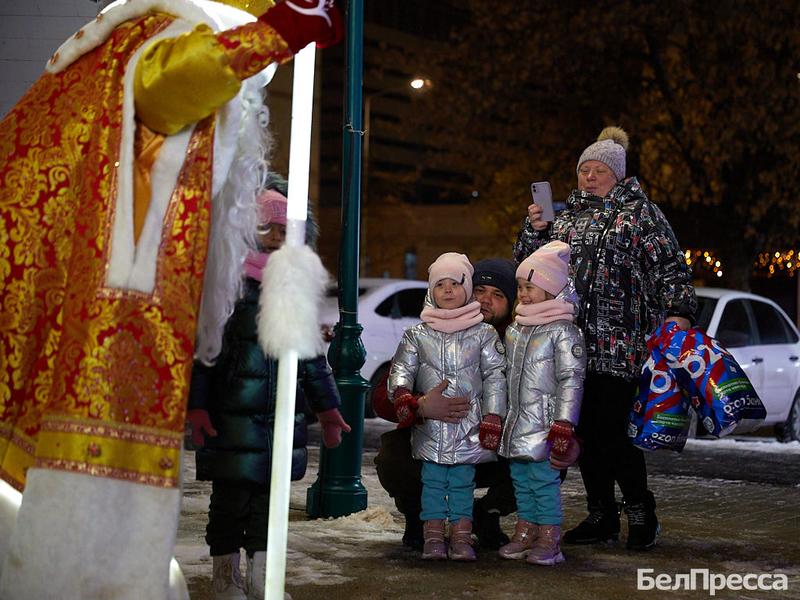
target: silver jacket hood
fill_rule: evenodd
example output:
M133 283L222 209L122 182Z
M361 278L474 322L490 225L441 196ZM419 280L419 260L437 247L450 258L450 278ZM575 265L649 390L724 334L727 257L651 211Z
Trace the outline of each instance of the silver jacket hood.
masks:
M542 325L524 326L514 321L506 330L508 397L508 413L505 419L498 454L505 457L539 461L547 459L548 455L546 440L550 427L555 420L564 420L576 425L579 417L586 366L586 353L582 333L574 323L564 320Z
M467 396L470 400L470 413L458 423L454 424L436 420L425 420L423 424L415 425L412 435L412 453L415 458L440 464L472 464L496 460L496 453L481 447L479 441L479 425L483 415L492 413L504 416L506 409L505 348L493 326L485 323L480 323L462 331L451 333L437 332L423 322L406 330L393 359L388 382L389 399L393 399L394 391L400 386L417 393L425 393L446 379L450 383L443 394L450 396Z

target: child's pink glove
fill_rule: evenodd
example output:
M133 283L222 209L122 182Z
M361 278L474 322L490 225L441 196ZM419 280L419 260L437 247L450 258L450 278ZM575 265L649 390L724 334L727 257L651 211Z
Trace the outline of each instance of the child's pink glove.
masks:
M479 438L481 446L489 450L495 450L498 448L502 431L502 419L497 414L486 414L483 418L480 424L479 431Z
M563 470L574 464L577 460L580 454L580 445L574 434L574 429L572 424L566 421L556 421L552 424L547 438L547 442L550 447L550 459L551 467L557 470Z
M190 423L191 431L192 443L196 446L200 447L204 446L204 433L211 437L216 437L217 433L211 423L208 411L204 409L191 409L187 411L186 420Z
M336 448L341 442L342 432L350 432L351 428L344 420L340 412L336 407L316 414L321 425L323 442L326 448Z
M321 48L333 45L341 40L343 31L342 19L341 14L332 0L288 0L275 5L263 15L259 19L272 27L285 41L293 53L297 53L310 43L315 42Z

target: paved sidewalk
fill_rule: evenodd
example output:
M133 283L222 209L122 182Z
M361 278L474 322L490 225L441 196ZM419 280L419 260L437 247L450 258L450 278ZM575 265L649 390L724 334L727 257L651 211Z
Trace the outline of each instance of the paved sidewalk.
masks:
M652 569L650 576L666 574L675 582L675 575L701 568L722 576L755 574L766 576L765 583L772 583L774 574L786 574L789 579L789 591L717 590L714 598L785 599L800 597L800 485L757 483L656 473L650 476L651 486L659 503L658 512L663 530L658 546L648 553L633 553L624 549L624 541L612 546L565 547L566 562L555 567L533 567L522 562L501 560L492 552L481 552L477 564L421 562L419 554L401 547L402 518L379 485L372 462L375 451L366 451L363 463L363 481L369 492L369 510L342 519L308 521L304 509L306 488L316 479L318 450L311 450L307 478L293 485L286 586L294 600L423 599L520 599L538 596L549 599L688 598L712 597L698 575L696 592L682 589L637 591L637 569ZM209 484L194 481L193 468L188 464L183 511L176 554L185 571L193 600L210 599L210 561L203 539ZM574 525L584 517L583 489L578 472L573 470L563 487L566 526ZM513 531L513 516L502 523L507 532ZM194 462L190 452L187 463Z

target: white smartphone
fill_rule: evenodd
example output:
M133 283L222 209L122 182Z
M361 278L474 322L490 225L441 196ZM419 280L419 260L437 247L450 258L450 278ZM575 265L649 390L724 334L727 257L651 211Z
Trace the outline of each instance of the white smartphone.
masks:
M553 204L551 187L548 181L543 182L535 182L531 184L531 190L533 202L544 209L540 218L544 221L551 222L555 220L555 214Z

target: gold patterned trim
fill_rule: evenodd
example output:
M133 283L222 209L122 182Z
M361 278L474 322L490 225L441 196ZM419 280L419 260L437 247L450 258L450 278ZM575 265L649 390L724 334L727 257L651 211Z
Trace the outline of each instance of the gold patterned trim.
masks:
M10 440L4 438L0 440L0 457L2 457L2 464L0 464L0 476L11 485L17 489L22 490L28 468L34 464L33 451L27 451L27 444L20 448L20 443L24 444L24 440L18 436L12 436Z
M0 449L2 448L4 443L10 443L20 448L26 453L33 454L35 447L34 441L28 436L18 430L14 429L10 423L0 423ZM0 456L4 456L1 450L0 451Z
M180 449L183 438L182 434L144 427L116 423L112 425L88 420L71 419L67 420L56 417L47 416L43 419L42 431L46 431L105 438L133 443L140 443L163 448Z
M64 419L45 417L36 444L35 467L64 470L118 479L162 487L177 487L179 478L180 457L182 442L182 434L142 427L119 424L112 425L84 420Z
M96 476L110 478L159 487L172 488L178 488L178 477L163 477L102 465L92 464L84 462L61 459L47 459L41 458L36 460L35 467L74 472Z

